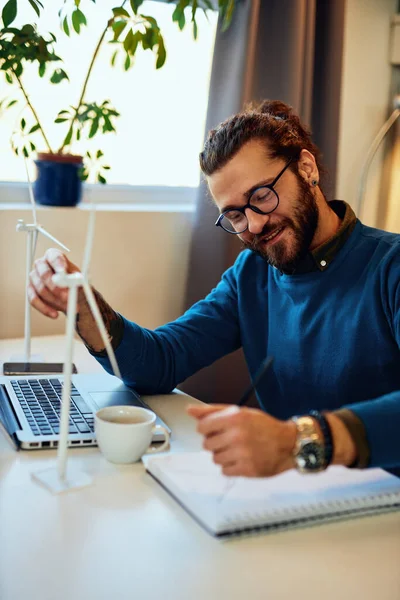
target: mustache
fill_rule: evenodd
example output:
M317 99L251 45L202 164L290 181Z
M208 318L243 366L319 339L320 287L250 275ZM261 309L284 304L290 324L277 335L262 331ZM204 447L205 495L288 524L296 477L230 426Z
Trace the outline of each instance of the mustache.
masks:
M256 247L265 237L267 237L279 229L292 224L292 219L286 218L277 223L271 224L267 223L259 234L254 235L252 242L252 246Z

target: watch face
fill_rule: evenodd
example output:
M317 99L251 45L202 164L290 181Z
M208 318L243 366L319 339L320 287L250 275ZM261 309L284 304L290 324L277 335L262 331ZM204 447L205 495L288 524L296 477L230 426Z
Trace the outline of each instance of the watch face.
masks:
M324 468L325 460L324 450L322 446L315 442L308 442L303 445L299 454L297 455L296 460L298 467L302 470L309 472L315 471L319 471Z

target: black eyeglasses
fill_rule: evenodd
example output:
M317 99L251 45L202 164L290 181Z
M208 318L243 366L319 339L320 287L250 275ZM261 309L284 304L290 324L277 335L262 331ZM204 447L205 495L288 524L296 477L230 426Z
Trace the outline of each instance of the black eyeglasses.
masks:
M248 229L248 220L245 212L248 208L256 213L265 215L275 211L279 204L279 197L274 187L294 159L292 157L275 178L272 183L259 187L252 192L246 204L242 207L233 209L229 209L220 214L214 225L219 226L225 231L232 234L238 234L242 233Z

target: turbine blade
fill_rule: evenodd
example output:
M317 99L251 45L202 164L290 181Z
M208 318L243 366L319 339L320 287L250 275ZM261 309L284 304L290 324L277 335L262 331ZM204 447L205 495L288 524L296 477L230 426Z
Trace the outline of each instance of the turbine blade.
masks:
M108 355L108 357L112 366L115 377L121 378L121 374L118 365L113 349L109 340L107 332L99 309L92 290L88 282L84 279L83 287L86 297L100 333Z
M41 233L41 234L57 244L64 250L67 252L70 252L69 248L68 248L53 236L45 230L42 226L38 225L37 226L37 231Z

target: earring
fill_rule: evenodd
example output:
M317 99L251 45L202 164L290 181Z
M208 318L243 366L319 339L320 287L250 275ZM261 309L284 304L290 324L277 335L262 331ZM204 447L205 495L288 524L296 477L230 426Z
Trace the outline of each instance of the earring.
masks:
M318 180L314 180L316 179L312 180L311 184L313 185L311 186L315 186L314 187L318 185Z

